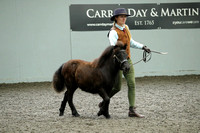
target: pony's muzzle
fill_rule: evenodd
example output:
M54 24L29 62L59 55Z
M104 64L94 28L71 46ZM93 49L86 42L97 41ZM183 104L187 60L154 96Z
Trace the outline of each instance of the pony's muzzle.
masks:
M127 73L130 69L130 63L129 65L128 61L127 61L122 64L122 68L121 68L123 71L123 73Z

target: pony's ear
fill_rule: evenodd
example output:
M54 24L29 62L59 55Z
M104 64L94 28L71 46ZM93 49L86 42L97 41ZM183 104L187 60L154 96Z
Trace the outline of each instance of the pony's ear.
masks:
M123 47L123 49L125 49L126 51L127 45L126 43Z
M121 41L117 41L115 47L114 48L120 47L121 49L124 45L125 44Z
M119 47L118 45L115 45L114 48L115 49Z

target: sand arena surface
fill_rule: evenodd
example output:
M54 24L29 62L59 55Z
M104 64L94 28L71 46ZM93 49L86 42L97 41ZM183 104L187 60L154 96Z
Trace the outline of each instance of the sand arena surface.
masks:
M137 132L139 133L144 132L151 133L160 132L167 133L165 132L174 133L200 133L200 76L183 76L179 77L154 77L136 78L136 103L138 107L137 110L139 113L143 114L147 117L142 119L136 118L128 118L128 109L127 86L124 80L122 84L122 90L113 97L110 103L110 111L111 119L106 119L102 116L98 118L97 113L99 111L98 104L101 100L100 96L91 94L84 92L79 89L75 92L74 99L74 103L78 111L81 116L77 118L72 116L70 108L67 104L64 116L59 117L59 109L64 93L58 94L53 90L51 83L31 83L9 84L0 84L0 133L25 132L43 132L47 133L54 132L56 133L61 132L74 133L78 132L104 133L125 133Z

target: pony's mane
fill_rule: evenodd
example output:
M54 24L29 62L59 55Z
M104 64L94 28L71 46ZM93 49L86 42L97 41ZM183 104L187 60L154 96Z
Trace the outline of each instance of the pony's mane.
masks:
M115 46L108 46L101 55L101 56L93 61L93 65L96 67L102 67L103 66L105 61L112 55L114 49L115 50L119 50L123 48L124 46L124 44L120 41L118 41Z
M110 46L106 48L99 58L95 59L93 62L94 67L99 67L103 66L103 65L107 58L108 59L111 55L113 51L114 47L115 46Z

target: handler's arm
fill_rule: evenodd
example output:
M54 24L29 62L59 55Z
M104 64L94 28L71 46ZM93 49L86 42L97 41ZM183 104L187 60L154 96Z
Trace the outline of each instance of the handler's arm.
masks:
M109 34L109 37L110 45L115 46L116 42L117 44L118 37L117 32L115 30L111 30Z
M130 47L135 48L141 49L145 46L144 45L138 42L137 42L131 38L130 43ZM128 28L129 32L130 31L128 25L125 26Z
M144 45L138 42L137 42L131 38L130 43L130 47L135 48L141 49L145 46Z

